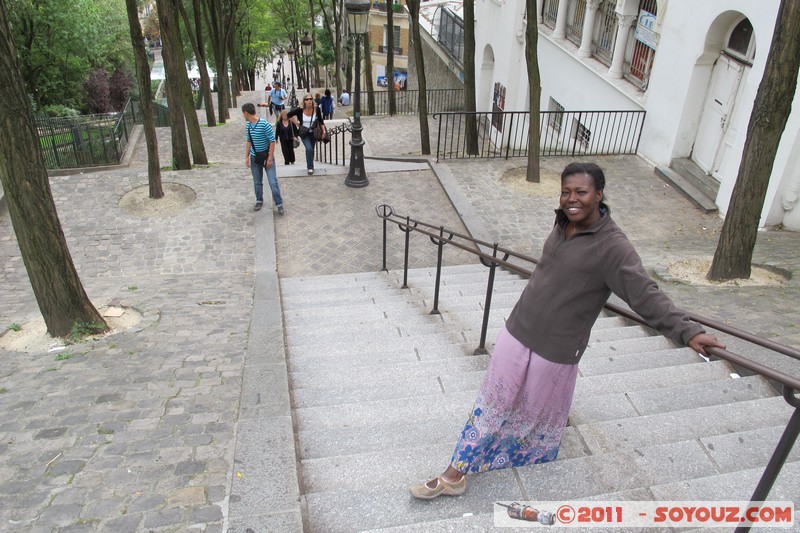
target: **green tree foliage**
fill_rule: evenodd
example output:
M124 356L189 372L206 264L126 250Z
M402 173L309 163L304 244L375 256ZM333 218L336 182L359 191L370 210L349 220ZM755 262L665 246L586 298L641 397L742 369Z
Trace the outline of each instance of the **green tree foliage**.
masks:
M17 45L21 69L27 90L38 107L54 104L64 105L73 108L84 108L84 84L93 68L103 68L111 72L123 64L129 64L132 57L125 8L123 0L10 0L6 2L12 34Z

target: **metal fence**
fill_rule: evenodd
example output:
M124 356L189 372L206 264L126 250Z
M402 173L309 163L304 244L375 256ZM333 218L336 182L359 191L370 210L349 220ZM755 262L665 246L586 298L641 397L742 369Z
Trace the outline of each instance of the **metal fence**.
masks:
M118 164L123 156L135 124L141 123L140 98L131 95L122 112L98 115L84 115L72 117L59 117L35 116L34 120L47 169L65 169ZM157 126L169 125L168 111L164 106L154 103L154 114Z
M348 122L327 129L330 135L330 143L316 142L314 153L315 161L325 163L340 165L347 165L349 162L350 146L349 141L352 137L352 125Z
M646 111L542 111L540 115L540 156L633 154L637 153ZM438 119L437 160L461 158L495 158L528 157L529 112L510 111L506 112L446 112L434 114L433 118ZM476 153L468 153L466 142L466 123L468 115L475 118L478 132L478 149Z
M429 113L463 110L464 89L430 89L426 91ZM368 95L367 91L360 92L362 115L389 115L388 96L388 91L384 90L374 90L375 109L370 109L368 103ZM395 92L397 114L419 114L419 90L401 90Z

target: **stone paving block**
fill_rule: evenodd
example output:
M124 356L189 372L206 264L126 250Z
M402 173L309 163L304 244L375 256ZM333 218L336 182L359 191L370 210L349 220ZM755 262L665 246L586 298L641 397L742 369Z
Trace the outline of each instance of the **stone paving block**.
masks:
M269 512L290 511L299 508L299 490L295 467L295 457L294 440L291 417L286 416L239 422L239 432L241 439L237 441L236 462L234 466L234 475L231 493L230 516L232 520L239 520L262 513L268 508ZM263 450L270 450L267 455Z
M291 511L257 514L245 517L234 517L230 519L228 531L231 533L260 533L279 532L284 533L304 533L301 514L299 509Z
M274 416L288 416L291 412L286 366L282 364L250 366L244 378L239 416L240 420L263 418Z

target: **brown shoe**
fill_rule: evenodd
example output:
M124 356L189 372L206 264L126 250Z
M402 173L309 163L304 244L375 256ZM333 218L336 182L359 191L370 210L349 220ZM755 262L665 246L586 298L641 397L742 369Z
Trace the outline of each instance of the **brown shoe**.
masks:
M459 496L465 493L467 484L465 475L457 482L449 482L440 476L436 477L436 486L432 489L425 483L411 487L410 492L415 498L427 500L434 499L442 495L451 496Z

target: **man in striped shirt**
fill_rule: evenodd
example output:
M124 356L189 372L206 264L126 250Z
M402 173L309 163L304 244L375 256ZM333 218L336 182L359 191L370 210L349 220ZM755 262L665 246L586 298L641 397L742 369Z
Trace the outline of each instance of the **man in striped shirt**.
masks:
M255 106L251 103L247 103L242 106L242 112L246 122L246 149L245 166L249 167L253 178L256 200L254 210L259 211L263 204L263 172L265 169L274 202L280 215L284 214L283 202L278 184L274 156L276 138L272 127L267 121L260 119L256 113ZM267 154L266 161L259 157L256 153Z

